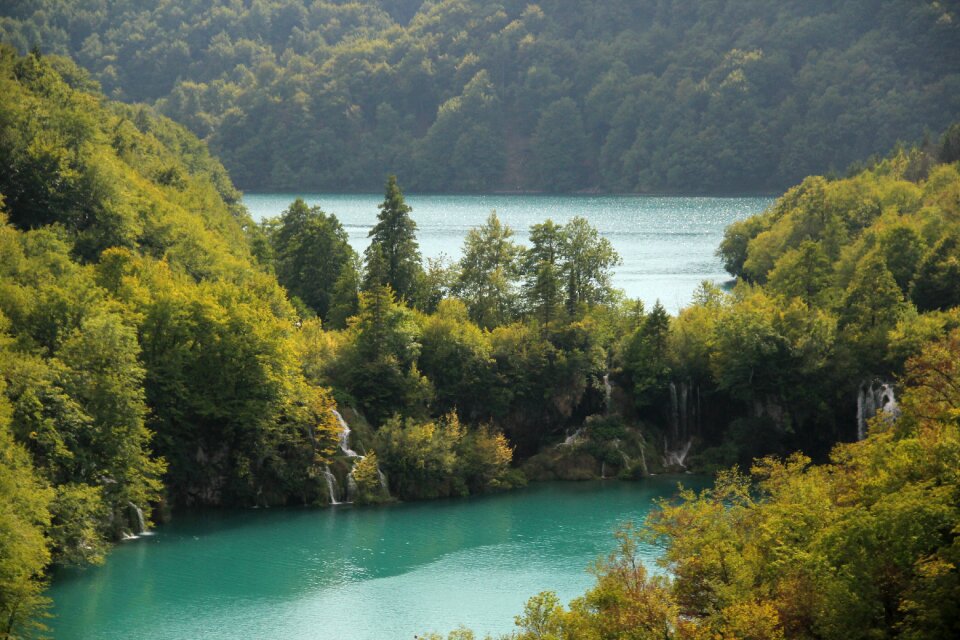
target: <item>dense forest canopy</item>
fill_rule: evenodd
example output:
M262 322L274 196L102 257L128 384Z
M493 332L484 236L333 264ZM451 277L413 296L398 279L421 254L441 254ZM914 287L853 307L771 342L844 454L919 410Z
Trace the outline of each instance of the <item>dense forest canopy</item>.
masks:
M960 114L960 8L955 1L905 0L687 2L683 0L516 1L396 0L335 2L288 0L141 3L122 0L77 3L27 0L5 4L0 19L0 38L20 48L73 56L114 99L150 102L206 140L242 189L374 190L393 172L408 189L420 191L574 190L723 192L781 190L810 175L844 171L850 163L889 150L899 140L920 140L926 131L939 132Z

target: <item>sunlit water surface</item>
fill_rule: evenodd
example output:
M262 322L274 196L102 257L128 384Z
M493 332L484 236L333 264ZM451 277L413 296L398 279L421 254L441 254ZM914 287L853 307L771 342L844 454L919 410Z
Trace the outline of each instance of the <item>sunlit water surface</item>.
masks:
M774 201L764 197L551 196L527 195L413 195L406 196L416 223L423 257L438 257L442 254L458 259L467 230L483 223L491 211L496 211L501 220L515 230L518 240L526 242L529 227L550 217L556 222L564 222L575 216L584 216L610 241L623 258L623 264L617 268L613 280L629 297L641 299L650 306L657 298L672 312L689 303L692 292L704 279L719 283L730 280L715 253L726 225L762 211ZM368 232L375 223L382 194L342 195L272 193L245 195L243 201L255 219L278 216L297 196L337 216L348 232L352 246L361 253L368 243Z
M277 639L384 640L409 638L422 631L448 631L463 623L481 634L509 632L526 599L543 590L555 590L565 603L593 584L586 567L614 548L613 530L621 523L642 521L656 498L674 495L678 481L697 488L706 482L695 476L663 477L628 483L610 481L541 484L501 495L366 508L347 507L257 510L183 515L146 537L118 545L103 566L57 574L50 593L54 601L53 637L60 639ZM653 568L657 548L642 547L643 561Z

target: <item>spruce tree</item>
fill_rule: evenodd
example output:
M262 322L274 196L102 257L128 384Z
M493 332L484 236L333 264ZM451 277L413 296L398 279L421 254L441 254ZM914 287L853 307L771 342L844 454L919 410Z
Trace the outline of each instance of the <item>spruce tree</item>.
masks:
M404 198L395 176L390 175L386 184L384 200L379 206L378 222L369 233L371 244L366 250L367 272L363 289L369 290L378 285L389 285L400 300L413 300L422 274L421 258L416 237L416 224L410 217L411 207L405 203ZM378 250L386 264L384 269L371 270L371 261Z

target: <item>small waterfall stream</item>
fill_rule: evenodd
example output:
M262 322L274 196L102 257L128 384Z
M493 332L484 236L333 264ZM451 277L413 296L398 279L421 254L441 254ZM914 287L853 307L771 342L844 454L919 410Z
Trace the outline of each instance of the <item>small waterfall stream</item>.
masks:
M342 503L338 499L340 495L339 488L336 478L330 469L329 465L326 464L324 474L328 490L331 505L338 505Z
M350 471L346 478L346 495L341 495L339 484L336 478L330 469L329 465L326 466L324 474L331 500L330 505L350 504L354 501L358 493L359 489L354 476L354 471L358 462L367 458L350 448L349 441L351 430L347 422L335 408L333 412L341 428L339 439L339 448L344 455L353 460ZM381 488L389 496L389 491L386 477L377 464L377 472Z
M699 385L692 388L692 384L686 380L678 383L671 381L669 387L671 404L670 413L670 436L664 438L664 462L666 466L676 466L686 469L685 461L693 445L693 434L700 432L700 400Z
M361 456L349 447L349 440L351 429L341 414L335 409L331 410L338 421L341 428L341 432L339 442L339 447L343 453L349 457L354 458L360 457Z
M609 373L605 373L602 379L604 387L605 395L605 404L604 406L606 415L610 416L611 409L612 385L610 381L610 377Z
M145 517L142 509L130 500L127 504L129 511L130 520L132 525L130 533L123 532L122 537L126 540L136 539L142 536L152 535L146 525Z
M857 439L862 440L867 436L868 420L883 412L889 420L899 416L900 410L897 402L893 385L876 380L869 380L861 383L858 390L857 405Z

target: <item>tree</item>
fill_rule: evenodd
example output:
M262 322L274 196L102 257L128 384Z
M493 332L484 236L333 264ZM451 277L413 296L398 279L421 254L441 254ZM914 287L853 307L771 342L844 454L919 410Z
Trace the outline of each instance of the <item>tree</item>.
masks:
M50 525L49 506L53 498L53 492L36 474L27 451L15 441L9 427L11 410L0 381L0 497L0 605L0 636L7 638L29 637L35 629L44 630L37 618L50 602L42 594L46 582L44 572L51 558L45 531ZM6 355L4 346L0 344L0 354ZM0 314L0 321L6 320Z
M654 403L662 393L669 381L670 369L668 356L670 325L670 317L658 300L641 325L628 340L623 357L623 371L631 383L634 402L638 408L644 408Z
M885 231L880 240L880 245L884 255L884 260L904 295L908 295L917 269L923 257L926 248L919 234L910 227L899 225Z
M768 277L769 289L787 297L797 297L810 304L822 303L821 294L829 287L832 274L832 265L828 257L819 244L810 240L802 242L797 249L792 249L779 258Z
M941 239L920 263L911 291L911 298L920 311L945 310L960 305L960 240L956 234L952 233Z
M464 243L463 256L460 261L459 276L456 286L457 293L467 303L471 318L482 327L490 328L509 322L516 310L517 302L516 281L519 275L522 249L512 241L513 231L509 226L502 225L496 213L492 212L483 226L469 230Z
M279 221L268 225L273 252L277 279L292 295L297 297L325 321L329 319L332 309L352 304L350 287L356 282L355 253L349 243L348 235L335 215L326 215L319 207L310 207L299 197L281 214ZM342 322L344 310L339 308L338 313Z
M389 285L375 285L371 290L361 293L359 311L351 327L353 341L352 348L341 362L343 383L360 404L369 420L376 426L395 414L422 415L432 392L428 380L422 376L417 368L417 360L420 353L419 328L410 309L396 302Z
M863 371L871 373L876 370L885 353L888 333L901 317L906 307L902 294L893 276L887 268L881 255L875 251L867 255L858 263L856 273L844 293L840 315L840 324L845 341L853 350L853 359Z
M556 319L562 307L564 286L562 258L563 260L564 242L563 227L548 219L543 223L531 226L530 237L531 247L524 252L523 267L524 279L523 290L525 307L530 314L543 324L547 324Z
M367 272L364 284L368 290L377 285L389 285L399 300L414 300L417 286L422 270L419 248L416 238L416 223L408 216L412 209L406 204L395 175L390 175L386 183L384 200L379 206L378 222L368 234L371 239L371 243L366 250ZM371 261L378 250L381 254L385 263L382 268L378 265L376 272L371 269Z
M538 182L550 191L565 192L577 190L588 184L591 178L587 157L587 139L579 109L574 101L568 97L564 97L548 106L541 114L534 133L532 141Z
M614 293L611 284L612 269L621 264L622 260L608 240L599 236L598 231L585 218L575 217L563 226L562 256L564 261L562 271L566 284L566 305L569 313L574 315L582 304L590 305L601 304L610 301Z

